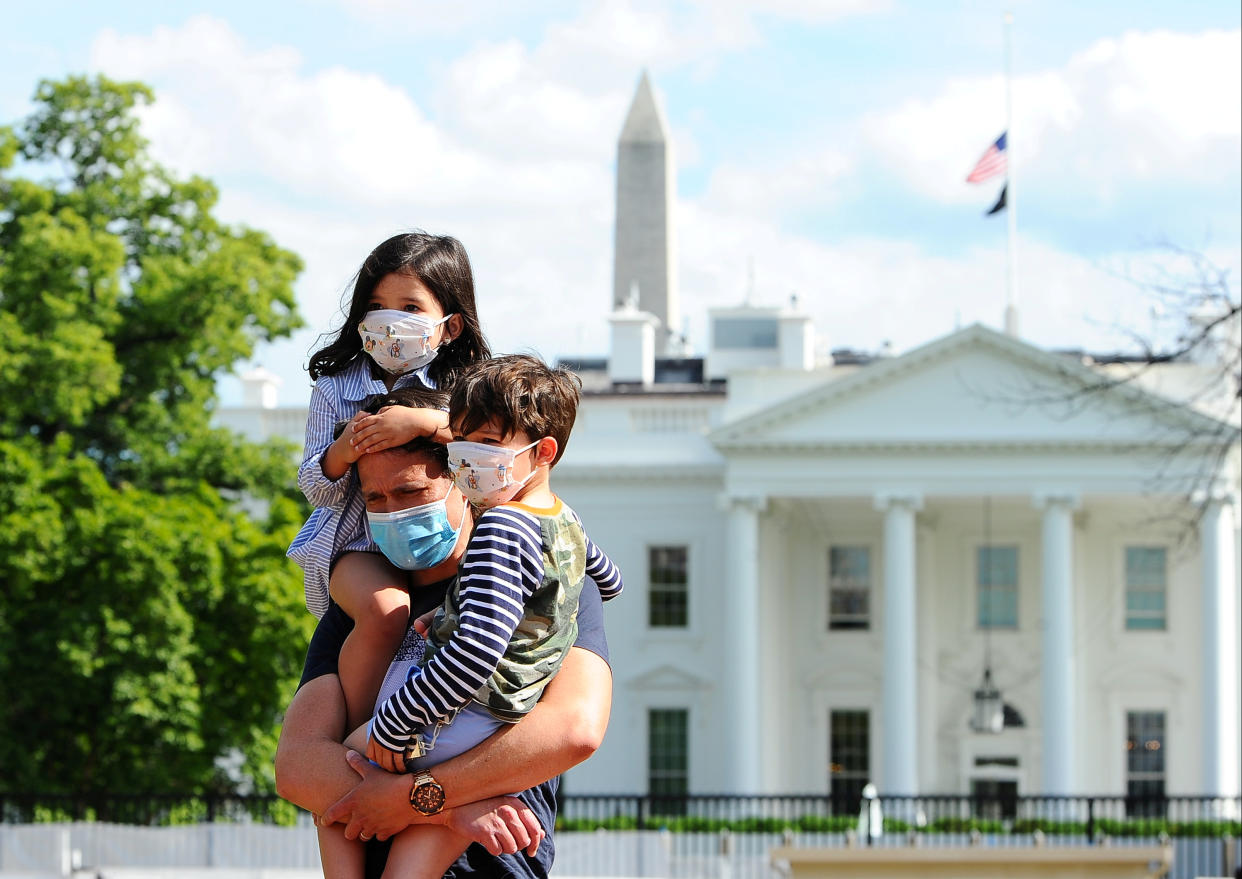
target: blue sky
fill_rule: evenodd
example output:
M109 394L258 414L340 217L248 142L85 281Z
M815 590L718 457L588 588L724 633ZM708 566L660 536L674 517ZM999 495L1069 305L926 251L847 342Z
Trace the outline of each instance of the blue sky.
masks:
M672 129L678 159L678 276L694 348L705 345L704 309L742 301L754 263L754 300L782 304L793 291L815 318L823 347L908 349L969 322L999 323L1004 297L1004 218L983 219L1000 182L966 185L965 173L1004 125L1002 16L1012 10L1022 334L1040 345L1109 349L1151 326L1151 305L1122 276L1159 262L1162 241L1204 251L1237 278L1242 233L1240 8L1236 3L901 2L897 0L805 0L518 4L484 0L455 9L421 0L212 3L73 3L53 1L7 9L0 41L0 120L20 120L38 79L88 71L150 82L159 99L144 121L158 158L183 173L202 173L220 184L225 219L266 229L308 262L298 293L308 328L293 340L258 352L255 361L283 376L282 402L306 400L305 359L318 334L335 326L341 292L368 249L396 230L419 227L460 236L475 261L483 323L497 350L535 350L547 357L605 352L612 255L612 193L616 138L641 70L650 71Z

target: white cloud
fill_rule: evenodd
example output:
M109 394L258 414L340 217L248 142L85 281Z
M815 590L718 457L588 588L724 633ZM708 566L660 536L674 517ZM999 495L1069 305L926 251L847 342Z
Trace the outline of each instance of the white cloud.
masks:
M506 149L489 153L430 118L408 93L376 76L335 67L313 73L303 72L301 56L291 49L252 50L223 22L200 15L178 29L158 28L148 36L122 36L106 30L95 43L92 63L113 75L145 79L159 84L159 100L144 120L159 157L179 169L212 175L241 172L290 189L305 198L325 199L362 208L401 208L414 216L469 204L505 205L539 203L573 204L572 194L591 186L599 170L569 156L522 156Z
M1240 129L1240 32L1211 31L1199 34L1129 33L1118 39L1101 40L1069 60L1063 68L1017 76L1013 82L1014 116L1012 146L1020 177L1104 197L1128 182L1156 176L1204 183L1236 172ZM915 189L946 203L979 201L978 192L962 183L972 164L1004 126L1004 81L1000 75L952 80L931 100L909 100L895 109L877 112L862 122L864 134L887 167Z

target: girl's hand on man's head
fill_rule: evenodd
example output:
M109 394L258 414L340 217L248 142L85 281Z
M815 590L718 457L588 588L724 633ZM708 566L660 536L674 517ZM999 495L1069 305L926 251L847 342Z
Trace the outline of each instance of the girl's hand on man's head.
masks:
M378 413L362 417L354 427L352 442L359 455L382 451L405 444L417 436L427 436L435 429L425 412L432 411L397 405L382 408Z

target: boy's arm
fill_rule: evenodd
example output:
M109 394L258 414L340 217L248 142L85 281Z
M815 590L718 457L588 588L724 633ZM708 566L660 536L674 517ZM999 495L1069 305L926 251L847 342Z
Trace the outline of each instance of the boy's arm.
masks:
M588 649L573 647L533 710L517 723L507 725L478 746L429 770L446 792L446 809L541 784L590 757L602 742L611 711L612 673L606 661ZM412 823L438 823L439 816L422 816L408 805L411 776L379 772L366 773L361 780L340 756L346 750L337 743L336 767L320 772L324 787L333 786L332 794L341 798L321 813L325 821L344 823L354 832L365 822L368 827L392 827L396 820ZM281 752L278 748L277 784L282 796L299 793L308 785L286 778L287 787L281 788ZM292 745L286 749L287 767L310 767L313 759L326 759L326 754L308 755L295 763ZM321 804L326 794L321 792L312 799ZM294 798L299 805L316 810Z
M426 727L467 703L495 671L522 617L525 601L543 577L542 556L538 525L528 513L500 508L487 511L480 519L461 564L459 622L449 639L422 667L421 673L411 678L377 710L366 755L387 770L404 770L402 754L415 728Z
M618 596L623 591L623 583L620 570L602 550L586 536L586 548L587 556L585 573L597 584L602 599L606 601Z

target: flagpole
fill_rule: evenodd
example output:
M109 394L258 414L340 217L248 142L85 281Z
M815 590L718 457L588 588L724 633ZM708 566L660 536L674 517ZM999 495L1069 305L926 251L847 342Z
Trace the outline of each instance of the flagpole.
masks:
M1018 337L1017 284L1017 192L1015 182L1016 153L1012 119L1012 34L1013 14L1007 11L1004 16L1005 80L1006 102L1006 150L1008 154L1006 191L1007 235L1006 261L1007 265L1006 301L1004 316L1004 328L1006 335Z

